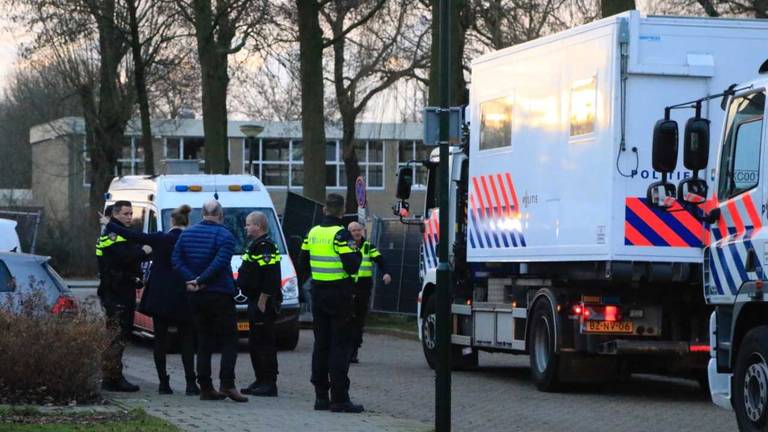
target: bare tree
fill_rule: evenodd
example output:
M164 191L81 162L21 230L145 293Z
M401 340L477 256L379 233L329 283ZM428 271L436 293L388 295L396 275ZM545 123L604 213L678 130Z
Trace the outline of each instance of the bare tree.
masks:
M470 23L471 29L467 37L474 40L480 45L495 50L504 48L541 37L546 34L562 30L568 27L564 21L558 14L565 4L566 0L477 0L472 2Z
M429 27L420 22L419 15L413 13L411 2L403 1L364 1L353 3L341 0L335 0L332 8L322 9L320 13L331 30L332 38L324 43L333 49L333 80L342 126L342 155L344 162L347 188L346 212L355 212L357 208L354 185L356 178L361 174L354 145L355 139L356 121L373 97L386 90L402 79L415 76L415 70L426 68L428 55L425 48Z
M635 0L601 0L600 3L601 7L601 11L602 17L608 17L625 11L630 10L636 9Z
M205 139L206 170L210 173L228 173L229 163L227 153L228 145L227 122L227 95L229 83L229 56L242 50L250 38L264 20L268 10L266 0L179 0L175 0L179 12L192 25L197 43L197 50L201 74L203 124Z

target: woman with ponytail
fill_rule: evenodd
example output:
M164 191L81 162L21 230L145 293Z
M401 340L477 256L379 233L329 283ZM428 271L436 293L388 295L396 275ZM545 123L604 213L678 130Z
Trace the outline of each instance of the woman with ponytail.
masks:
M138 310L153 318L154 336L154 359L160 383L157 391L161 394L172 394L166 367L166 355L168 348L168 328L176 326L180 339L181 355L186 377L186 395L198 395L200 391L197 385L194 365L195 333L193 317L186 289L185 281L172 269L171 256L175 245L181 233L189 224L189 216L191 209L187 204L174 209L171 215L171 226L168 231L148 234L131 230L110 222L109 229L131 241L151 246L153 251L151 269L148 282L144 290ZM102 222L109 221L102 217Z

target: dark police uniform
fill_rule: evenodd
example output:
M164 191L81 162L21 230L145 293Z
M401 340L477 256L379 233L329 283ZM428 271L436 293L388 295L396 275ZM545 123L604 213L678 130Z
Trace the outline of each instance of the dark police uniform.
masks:
M274 241L265 234L253 241L249 246L248 250L242 257L243 261L238 273L238 283L243 293L248 297L249 333L249 345L251 361L256 379L254 383L241 392L255 395L272 396L277 396L276 382L278 370L275 328L275 322L282 301L281 282L280 253ZM264 312L260 311L257 305L261 294L269 295Z
M353 362L357 362L357 350L362 344L362 337L370 299L373 283L373 265L375 262L379 269L380 274L387 274L385 263L382 255L374 245L364 238L360 248L362 259L358 272L355 276L354 295L354 312L355 334L354 346L351 358Z
M96 254L100 272L100 283L98 292L101 303L105 311L107 328L115 332L114 337L103 355L103 380L105 388L111 390L135 391L139 388L127 383L122 374L122 357L126 342L132 331L134 313L136 305L136 289L141 288L142 273L140 268L141 262L148 256L139 244L130 242L123 237L105 228L96 246ZM113 218L110 222L121 223Z
M303 243L300 263L305 266L309 265L312 277L312 291L313 325L315 339L312 362L312 376L311 380L315 387L317 399L315 409L334 409L334 405L350 404L348 391L349 387L348 371L354 333L353 314L353 280L351 276L357 273L361 261L361 257L355 243L339 218L326 216L321 224L312 228ZM330 389L330 404L327 396Z

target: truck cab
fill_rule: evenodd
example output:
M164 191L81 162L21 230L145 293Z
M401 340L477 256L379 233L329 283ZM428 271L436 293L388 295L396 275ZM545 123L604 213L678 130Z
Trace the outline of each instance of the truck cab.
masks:
M284 349L294 349L298 342L299 334L298 316L299 312L298 281L295 268L288 254L282 229L272 201L265 187L256 177L245 175L163 175L159 176L126 176L115 178L110 185L107 195L106 205L122 200L131 201L134 211L134 227L147 233L166 231L171 228L171 212L180 205L187 204L193 209L190 215L190 226L202 220L202 203L215 197L222 205L224 210L224 224L232 233L236 240L235 253L230 262L235 279L249 241L245 233L245 218L251 211L261 211L267 216L269 224L269 235L276 243L283 258L281 262L283 303L276 324L278 346ZM248 299L241 291L235 298L238 315L238 329L243 338L247 335L249 323L247 316ZM135 330L139 335L151 336L153 331L152 319L136 311Z
M703 250L703 294L707 304L714 306L709 325L711 358L707 369L712 401L723 408L734 409L740 430L766 430L768 414L768 310L764 294L768 261L768 233L765 228L768 187L765 168L768 164L765 121L768 61L760 67L761 78L732 86L721 93L667 109L685 108L686 104L695 106L714 98L721 98L721 105L726 114L715 145L716 159L708 164L706 144L710 142L708 122L697 113L686 124L683 139L684 164L704 171L704 176L690 184L651 185L648 196L659 206L664 208L676 199L691 213L705 222L709 234ZM654 131L654 159L669 167L676 165L677 147L677 125L670 125L665 132L660 120Z

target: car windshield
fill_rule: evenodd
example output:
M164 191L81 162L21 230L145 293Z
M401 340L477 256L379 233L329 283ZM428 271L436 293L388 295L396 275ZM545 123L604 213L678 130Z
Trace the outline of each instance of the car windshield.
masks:
M286 255L286 250L279 230L279 226L274 211L270 208L252 207L254 208L224 208L224 224L232 233L236 239L235 250L235 254L242 254L245 250L249 242L245 232L245 219L248 214L254 211L259 211L265 214L268 220L269 228L268 234L276 243L281 254ZM190 226L202 220L202 213L200 208L193 208L190 214ZM162 226L168 228L171 226L171 209L165 209L161 211L162 217Z

